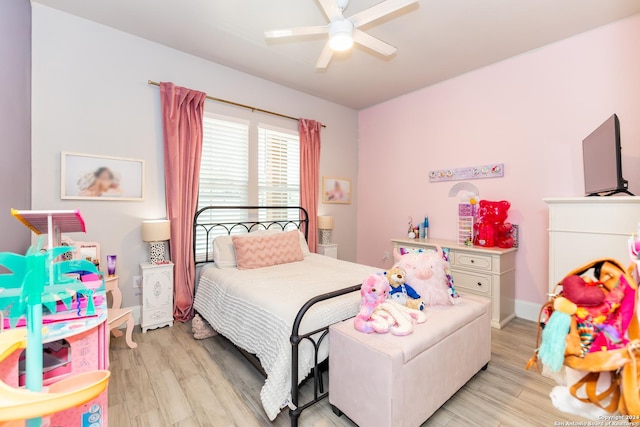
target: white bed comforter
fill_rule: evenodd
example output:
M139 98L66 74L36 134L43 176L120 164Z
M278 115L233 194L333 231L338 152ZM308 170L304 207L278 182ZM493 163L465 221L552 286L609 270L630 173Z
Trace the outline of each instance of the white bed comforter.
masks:
M295 317L305 302L318 295L361 283L368 274L380 270L375 268L338 260L311 253L303 261L253 270L219 269L212 264L203 268L195 297L194 307L214 328L237 346L257 355L268 377L261 391L261 399L266 413L271 420L275 419L281 408L288 405L290 397L291 365L291 350L289 339ZM359 306L360 294L356 292L316 304L304 317L301 327L302 334L356 315ZM314 364L312 346L305 340L299 351L299 376L300 382L308 375ZM320 360L324 360L328 354L327 337L320 351Z

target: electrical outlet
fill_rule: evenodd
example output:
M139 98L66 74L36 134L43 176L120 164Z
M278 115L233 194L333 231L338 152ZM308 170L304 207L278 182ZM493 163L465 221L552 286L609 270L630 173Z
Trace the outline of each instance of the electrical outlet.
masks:
M138 289L141 288L141 284L142 280L141 276L137 275L139 276L133 276L133 287L134 289Z
M388 260L390 259L390 255L389 251L385 251L384 254L383 260L384 258L384 260Z

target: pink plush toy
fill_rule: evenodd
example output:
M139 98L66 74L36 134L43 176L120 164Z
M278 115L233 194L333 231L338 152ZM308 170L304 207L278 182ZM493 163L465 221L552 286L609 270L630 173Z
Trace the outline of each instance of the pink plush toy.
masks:
M413 330L413 321L423 324L426 320L426 316L422 311L411 309L392 302L385 302L389 292L389 284L386 278L382 275L376 274L372 274L365 279L361 288L361 296L362 298L359 312L354 319L354 326L356 330L366 333L386 333L390 331L395 335L409 335Z
M389 290L389 285L387 281L383 276L377 275L369 275L363 282L361 289L361 298L360 312L355 316L354 325L357 330L367 333L375 332L380 333L385 333L389 331L389 327L388 322L381 318L372 318L375 309L386 300Z
M427 306L446 305L452 305L453 302L449 292L449 287L446 273L447 263L443 258L442 249L437 246L437 252L408 253L402 256L396 248L394 251L394 258L396 262L393 266L404 270L406 274L405 282L415 289Z

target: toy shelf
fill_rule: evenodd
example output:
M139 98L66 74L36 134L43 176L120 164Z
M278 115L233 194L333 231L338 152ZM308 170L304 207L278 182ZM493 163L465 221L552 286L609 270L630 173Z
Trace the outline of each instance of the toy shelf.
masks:
M86 225L79 210L18 210L12 209L11 212L13 216L38 235L44 234L48 234L49 238L48 240L49 247L53 247L53 239L54 235L59 236L60 233L81 232L86 232Z

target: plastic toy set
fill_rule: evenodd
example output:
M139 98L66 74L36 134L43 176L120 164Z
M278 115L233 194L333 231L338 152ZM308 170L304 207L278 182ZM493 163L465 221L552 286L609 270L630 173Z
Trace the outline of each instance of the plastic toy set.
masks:
M0 275L0 308L2 316L2 332L0 336L0 425L36 427L54 425L100 427L107 425L107 385L110 374L106 369L108 365L108 338L106 300L104 296L104 282L88 288L79 278L80 273L100 274L93 264L84 260L61 260L63 255L75 248L54 245L54 238L64 232L86 231L79 211L15 211L11 213L40 236L46 230L48 241L45 247L43 237L23 255L11 253L0 253L0 264L10 272Z

